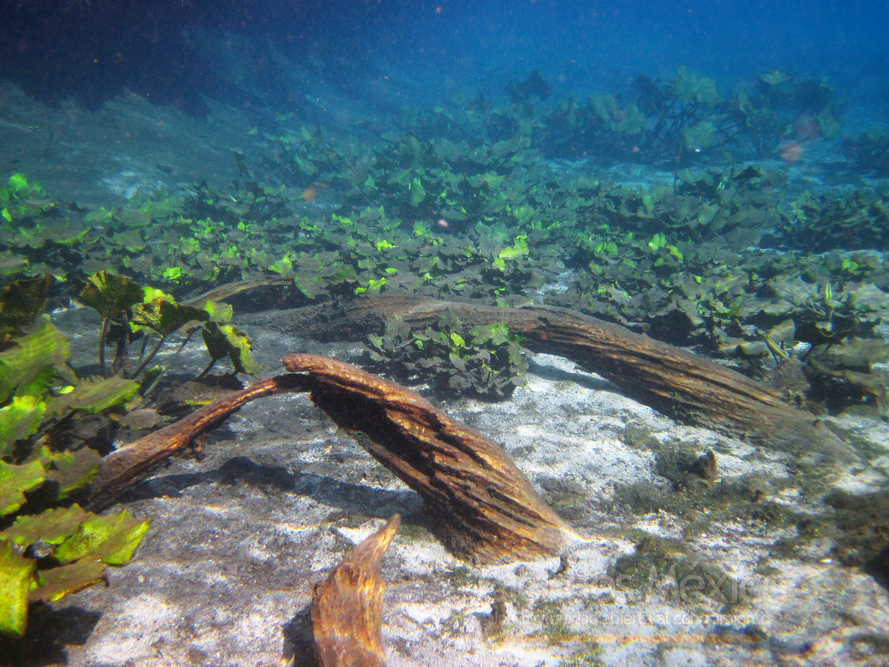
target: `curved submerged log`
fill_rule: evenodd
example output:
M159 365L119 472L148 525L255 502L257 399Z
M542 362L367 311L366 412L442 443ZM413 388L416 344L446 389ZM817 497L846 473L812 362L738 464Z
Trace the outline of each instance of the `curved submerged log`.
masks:
M727 367L619 326L566 309L543 306L504 308L457 302L446 302L415 296L374 296L343 303L309 307L291 312L289 326L308 336L364 338L369 333L384 330L386 321L398 316L413 327L422 328L434 324L445 311L452 311L466 327L506 322L512 332L522 336L526 347L534 351L565 356L586 370L597 373L617 385L624 393L685 423L706 427L737 437L746 437L755 444L803 455L813 451L823 458L848 462L858 458L853 449L818 422L812 414L787 405L776 391Z
M311 355L299 354L285 357L284 366L288 371L307 374L316 383L310 398L339 425L351 432L367 451L421 496L436 525L439 536L456 556L480 563L533 558L555 554L580 537L549 508L498 444L437 409L417 393L343 362Z
M296 375L281 375L258 381L245 389L216 400L176 422L122 447L103 457L99 472L92 482L89 505L94 511L108 506L119 493L132 486L149 473L154 466L188 447L196 437L218 425L234 412L255 399L291 391L302 392L308 391L307 378Z
M385 586L380 578L381 562L400 525L400 516L395 513L383 527L355 547L348 557L335 567L326 580L314 586L311 614L316 656L321 667L385 667L386 663L382 642L382 608Z
M114 497L146 475L155 464L186 448L195 437L215 426L250 400L286 392L310 392L310 398L338 424L349 431L370 454L423 497L440 539L459 557L477 562L528 559L558 553L565 545L580 538L544 502L498 444L438 410L418 394L341 361L310 355L289 355L283 362L290 374L269 378L214 402L183 419L123 447L105 457L91 488L90 507L97 510L111 503Z

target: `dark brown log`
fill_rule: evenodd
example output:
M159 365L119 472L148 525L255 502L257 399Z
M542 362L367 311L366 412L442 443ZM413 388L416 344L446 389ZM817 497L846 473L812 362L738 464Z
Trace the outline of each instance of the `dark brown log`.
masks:
M304 335L319 337L346 336L362 339L370 332L380 332L388 319L399 317L412 326L422 328L435 323L444 312L450 310L468 327L503 322L524 338L524 345L531 350L564 356L585 369L603 376L619 387L622 392L683 422L709 428L738 437L745 437L755 444L799 454L817 453L817 458L848 462L858 459L853 450L808 413L784 403L777 391L724 366L629 330L567 309L538 306L519 308L503 308L456 302L445 302L410 296L377 296L337 304L294 311L290 317L290 328Z
M311 394L312 400L342 427L350 431L370 453L420 495L436 524L440 537L457 556L480 563L533 558L557 553L567 544L580 538L544 502L510 459L496 443L440 411L416 393L343 362L310 355L290 355L284 359L284 367L291 372L306 373L317 383Z
M187 447L195 437L218 424L231 414L250 401L266 396L292 391L303 392L308 390L306 377L292 375L282 375L258 381L244 390L236 392L215 401L174 423L122 447L103 458L100 470L92 483L89 504L91 509L96 510L108 506L120 492L133 485L148 473L152 467Z
M330 574L325 581L318 584L314 588L311 613L316 656L321 667L385 667L386 663L382 642L382 606L385 587L380 577L381 562L400 525L400 516L396 513L385 526L358 545Z
M114 497L146 475L153 466L188 446L195 438L253 399L289 391L311 391L311 399L339 424L350 431L369 452L423 497L441 538L457 556L479 562L532 558L557 553L564 545L579 538L545 503L497 444L441 412L416 393L343 362L309 355L290 355L283 361L286 368L296 374L272 377L216 401L189 416L106 456L91 489L90 507L97 510L109 504Z

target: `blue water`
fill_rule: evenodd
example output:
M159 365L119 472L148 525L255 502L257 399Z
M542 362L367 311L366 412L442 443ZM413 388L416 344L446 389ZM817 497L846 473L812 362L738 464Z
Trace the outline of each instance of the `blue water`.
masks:
M556 97L563 92L614 91L639 74L670 78L679 66L718 79L724 95L740 82L779 67L800 76L825 77L853 102L862 99L886 101L887 87L889 2L798 2L738 1L682 2L517 0L507 2L394 0L321 2L178 0L105 0L4 2L0 14L5 29L0 37L0 78L10 78L40 100L58 102L70 95L93 108L127 89L161 102L177 101L195 114L203 111L202 97L231 99L233 83L219 53L209 53L199 35L247 37L264 56L249 65L262 88L251 93L271 104L287 102L287 85L267 70L268 60L282 57L293 64L322 62L339 70L338 82L345 87L365 85L376 76L398 82L393 94L434 103L452 86L502 95L504 83L538 68L553 84Z
M604 87L641 73L663 77L672 76L678 66L685 66L730 85L777 67L805 75L830 76L848 83L886 66L889 55L884 28L889 22L889 3L803 2L541 2L463 2L434 4L412 3L412 7L368 9L374 29L356 31L357 42L372 46L368 52L385 51L406 70L426 70L438 83L491 84L538 67L566 91Z
M78 278L108 267L185 298L223 283L294 274L300 287L246 298L235 308L270 310L399 289L445 298L483 298L500 305L542 300L633 326L659 339L725 356L743 350L771 366L763 338L803 357L815 342L827 349L851 335L849 311L864 322L856 333L889 341L888 223L874 211L889 210L889 140L883 148L884 165L865 165L848 143L874 127L889 135L889 3L830 0L607 0L0 0L0 187L11 178L44 186L28 190L23 207L45 207L39 234L54 234L49 218L73 219L78 233L42 252L30 236L36 221L0 206L15 233L0 236L0 269L64 269L71 298ZM849 652L818 663L838 665L854 650L886 654L885 630L859 600L838 595L862 558L878 564L879 613L886 612L887 556L885 518L877 516L887 497L886 405L874 409L882 381L861 371L868 354L886 366L877 346L835 355L844 375L818 381L835 391L838 415L848 401L863 461L828 474L816 464L718 442L720 476L751 479L725 492L765 498L799 517L769 527L769 508L717 530L708 538L697 521L690 533L701 551L734 571L781 579L760 607L776 661L824 655L831 642L845 642ZM686 447L684 429L660 443L623 403L603 403L607 421L597 422L598 398L577 408L559 382L527 403L526 423L552 429L555 443L581 437L602 438L623 454L590 470L621 470L607 488L628 483L627 461L647 480L660 444ZM656 132L685 101L645 114L633 105L645 97L633 83L644 74L662 94L681 70L715 80L723 106L701 105L659 137ZM716 212L700 228L729 217L734 185L763 181L750 189L751 235L690 234L701 217L688 201L698 197ZM830 549L834 534L807 519L798 523L806 570L792 573L793 523L809 514L835 516L848 543L837 557ZM825 505L816 497L838 480L872 512L873 532L856 532L857 508ZM506 87L534 75L551 85L551 94L512 105ZM739 90L777 118L755 141ZM88 641L140 621L141 593ZM571 452L524 460L543 479L556 480ZM730 646L724 664L769 661L767 653ZM537 403L563 398L565 416L540 425ZM577 132L558 105L571 94L587 115ZM189 662L211 643L190 632L177 643ZM279 362L267 351L292 340L261 329L267 373ZM667 664L662 645L628 642L650 664ZM855 224L844 225L832 204L844 195L857 204ZM663 511L666 532L692 527L686 516ZM587 95L613 94L614 110L598 114ZM92 321L75 338L95 351L99 326ZM758 83L767 72L789 80L780 95ZM579 574L560 570L543 576L553 591ZM800 82L829 99L813 107L795 88ZM708 124L717 136L710 144L682 133ZM213 600L199 585L179 588L176 597ZM782 609L768 601L790 587L788 572L797 582ZM482 142L499 143L486 162L473 163ZM644 119L634 131L615 129L636 110ZM618 216L607 215L608 196L630 203ZM620 421L647 434L620 442ZM421 261L387 252L400 246L419 248ZM570 509L592 524L594 501ZM223 637L251 626L230 621L219 627ZM616 194L592 195L596 183L617 184ZM823 219L804 211L824 196ZM170 634L149 643L161 656ZM411 619L413 635L435 625ZM162 633L169 633L171 613L165 603ZM374 231L365 240L357 231L364 220ZM620 648L610 664L631 664ZM213 498L211 515L229 520ZM817 564L828 584L809 578ZM576 376L560 369L547 382ZM146 576L146 600L158 583ZM710 664L677 657L669 664ZM667 224L649 213L659 205ZM166 559L162 571L179 577ZM740 634L761 635L753 624Z

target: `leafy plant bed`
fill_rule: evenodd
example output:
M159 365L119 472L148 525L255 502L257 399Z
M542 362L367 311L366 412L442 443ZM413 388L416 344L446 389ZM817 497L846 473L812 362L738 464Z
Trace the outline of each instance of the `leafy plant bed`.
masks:
M411 327L399 319L389 322L383 335L370 334L368 356L372 368L386 370L400 380L415 383L430 382L436 394L500 400L508 398L527 371L528 361L521 351L520 336L510 335L508 324L500 323L474 327L465 334L459 320L453 312L445 312L436 324L421 332L412 332Z
M42 315L56 280L50 276L11 282L0 295L0 535L0 636L21 637L26 631L29 604L52 601L106 580L106 567L126 565L148 529L150 522L137 520L124 510L101 516L83 510L78 504L111 447L111 440L122 424L139 422L126 414L138 408L144 413L155 413L145 396L166 368L150 367L153 357L172 333L187 329L186 340L200 330L211 358L207 371L223 356L232 360L236 372L257 371L246 335L226 323L232 311L207 300L203 308L178 304L172 297L154 289L142 287L127 278L103 271L87 278L80 297L103 317L98 348L100 377L79 377L69 365L69 338ZM140 358L132 362L128 356L134 339L141 339ZM114 362L106 365L105 348L114 339ZM153 336L156 342L148 353L148 341Z

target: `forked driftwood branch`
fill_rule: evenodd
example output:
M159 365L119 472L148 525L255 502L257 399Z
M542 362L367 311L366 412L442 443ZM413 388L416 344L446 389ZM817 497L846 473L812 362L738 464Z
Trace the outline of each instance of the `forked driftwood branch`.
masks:
M549 508L498 444L437 409L417 393L348 364L327 358L301 354L284 357L285 368L291 372L306 373L315 381L310 398L339 425L354 434L365 449L422 497L442 539L455 555L480 563L540 557L557 553L567 544L580 538Z
M457 556L477 562L526 559L557 553L568 543L580 539L541 499L527 480L497 444L441 412L416 393L343 362L310 355L290 355L283 362L290 373L263 380L242 391L220 399L177 422L107 455L92 487L91 508L106 506L117 494L137 482L154 465L188 446L192 439L253 399L284 392L309 391L312 400L341 426L347 429L374 457L422 496L440 537Z
M321 667L385 667L386 663L382 642L382 606L385 587L380 577L381 562L400 525L400 516L396 513L383 527L355 547L348 557L335 567L326 580L316 585L313 594L311 613L316 657Z
M186 449L198 435L213 428L250 401L263 397L291 391L304 392L308 390L306 377L292 375L282 375L258 381L247 388L216 400L176 422L122 447L103 457L100 470L91 485L90 505L94 510L108 506L120 492L132 486L148 474L153 467L180 451Z
M375 296L342 303L332 303L298 309L288 314L287 328L309 337L363 339L370 332L381 332L388 320L398 317L413 327L422 328L434 324L443 313L451 310L466 327L506 322L511 332L521 335L527 349L567 357L584 369L601 375L619 387L622 392L685 423L706 427L737 437L746 437L755 444L803 455L812 452L823 458L851 461L857 458L852 448L818 422L812 414L788 405L775 390L724 366L616 325L566 309L541 306L506 308L458 302L446 302L412 296Z

